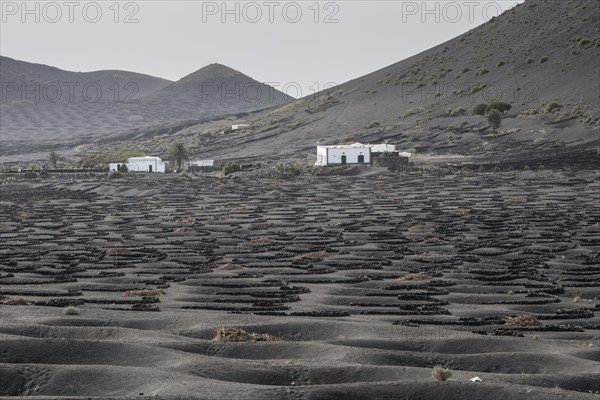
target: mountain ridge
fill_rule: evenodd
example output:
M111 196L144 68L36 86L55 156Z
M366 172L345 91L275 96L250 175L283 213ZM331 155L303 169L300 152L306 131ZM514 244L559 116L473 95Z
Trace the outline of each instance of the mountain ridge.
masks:
M0 150L2 156L40 152L50 149L74 147L114 137L130 130L156 129L166 125L176 125L195 120L203 120L252 112L285 104L292 100L290 97L240 72L221 64L212 64L201 68L174 82L134 72L115 70L102 70L91 72L71 72L54 67L17 60L2 56L0 60L0 83L2 87L2 146ZM269 94L257 97L251 93L252 89Z

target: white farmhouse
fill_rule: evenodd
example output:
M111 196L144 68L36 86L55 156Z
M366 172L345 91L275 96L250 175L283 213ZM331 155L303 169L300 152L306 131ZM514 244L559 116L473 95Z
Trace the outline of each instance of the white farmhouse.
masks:
M399 152L394 145L386 144L367 144L355 143L351 145L345 145L317 146L317 158L316 165L322 166L334 164L372 164L381 154L386 153L396 158L400 157L407 163L412 155L411 153Z
M356 143L351 145L343 145L323 146L319 145L317 148L317 158L316 165L324 166L334 164L371 164L371 147L360 143Z
M166 173L166 167L161 158L157 157L134 157L128 159L127 163L125 163L129 172L137 172L160 173ZM109 164L109 171L118 171L120 165L123 164L116 163Z

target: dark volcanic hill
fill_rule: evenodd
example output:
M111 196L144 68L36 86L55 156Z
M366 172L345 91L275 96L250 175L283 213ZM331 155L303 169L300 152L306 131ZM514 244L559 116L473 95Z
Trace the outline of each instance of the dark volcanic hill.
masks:
M59 102L69 102L69 88L73 87L72 93L77 96L78 102L84 92L83 85L88 84L89 101L96 98L95 88L97 83L101 88L103 99L111 99L118 86L123 93L119 93L123 99L131 94L131 99L139 98L153 93L163 88L172 82L168 80L147 75L126 71L108 70L89 72L72 72L45 65L16 60L8 57L0 56L0 82L2 83L3 103L12 103L26 99L30 100L34 99L34 95L31 91L36 83L46 87L38 91L40 99ZM26 93L20 87L18 92L13 94L14 85L28 84ZM136 83L136 90L126 90L125 86L130 83ZM57 88L63 91L62 96L57 92Z
M49 151L51 149L72 147L84 143L88 143L127 132L133 129L142 130L168 125L177 125L187 121L205 120L228 115L251 112L284 104L290 101L289 97L239 72L222 65L214 64L199 70L174 83L163 79L125 71L101 71L84 73L64 71L53 67L25 62L2 57L0 61L0 81L2 89L1 118L0 127L2 131L1 155Z
M205 155L218 158L241 157L262 157L267 154L291 155L305 152L311 154L317 142L332 144L357 141L372 142L387 140L409 151L420 153L502 156L523 152L538 151L578 144L597 145L599 136L600 16L600 2L575 0L559 1L528 0L484 24L458 37L418 55L337 87L315 97L307 97L274 111L260 113L253 118L252 129L233 135L217 135L222 126L217 123L199 125L196 129L186 128L185 133L200 135L200 139L190 139L188 145ZM493 135L485 116L473 115L474 106L503 101L512 107L503 117L502 127Z
M170 113L174 113L183 120L188 119L192 115L198 115L202 118L213 116L224 115L224 108L227 114L237 114L250 112L288 103L292 98L235 70L220 64L211 64L167 86L142 100L145 106L149 105L168 108Z

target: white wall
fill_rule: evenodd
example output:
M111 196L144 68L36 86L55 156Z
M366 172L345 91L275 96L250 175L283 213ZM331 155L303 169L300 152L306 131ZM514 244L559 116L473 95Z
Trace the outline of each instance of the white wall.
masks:
M379 144L375 145L371 145L371 151L374 153L393 152L397 151L396 150L394 145L384 144Z
M317 149L317 160L315 164L319 166L323 166L327 165L327 149L326 147L318 146Z
M363 154L364 158L364 164L370 164L371 160L371 156L370 149L365 147L350 148L328 148L328 155L327 164L342 164L342 158L345 154L347 164L354 164L358 163L358 157Z
M152 168L152 173L162 173L166 172L165 165L159 157L150 157L148 158L130 158L127 163L128 171L133 172L150 172L150 165Z

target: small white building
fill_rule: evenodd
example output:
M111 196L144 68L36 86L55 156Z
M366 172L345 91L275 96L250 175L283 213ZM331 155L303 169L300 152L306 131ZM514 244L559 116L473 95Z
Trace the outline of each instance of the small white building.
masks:
M247 128L251 126L248 124L236 124L231 126L231 130L234 131Z
M188 171L194 172L199 171L209 171L213 169L214 168L215 160L198 160L194 161L190 161L188 164Z
M215 161L213 160L195 160L197 161L192 161L189 163L190 167L213 167Z
M371 147L368 145L364 145L360 143L354 143L356 144L349 145L317 146L317 158L316 165L322 166L336 164L371 164Z
M317 160L315 165L321 166L335 164L371 164L377 157L383 153L387 153L392 156L404 158L407 163L412 154L411 153L399 152L394 145L386 144L367 144L355 143L351 145L345 145L317 146Z
M167 168L160 157L133 157L128 159L126 164L128 172L136 172L159 173L165 173ZM113 163L109 164L109 171L118 171L120 163Z
M386 143L387 144L381 144L369 145L371 148L371 152L374 153L394 153L396 152L396 148L394 145L390 145Z

